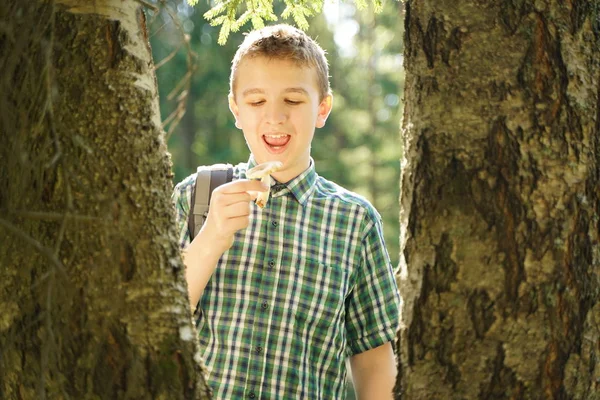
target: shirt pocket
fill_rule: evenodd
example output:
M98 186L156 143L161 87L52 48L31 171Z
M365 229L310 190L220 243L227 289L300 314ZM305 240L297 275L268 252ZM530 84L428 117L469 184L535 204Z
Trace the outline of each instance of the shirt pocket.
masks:
M294 316L294 332L309 343L323 347L340 344L342 330L344 326L345 312L345 299L348 286L348 274L346 269L336 265L327 265L311 259L300 259L293 271L293 278L296 283L292 300Z

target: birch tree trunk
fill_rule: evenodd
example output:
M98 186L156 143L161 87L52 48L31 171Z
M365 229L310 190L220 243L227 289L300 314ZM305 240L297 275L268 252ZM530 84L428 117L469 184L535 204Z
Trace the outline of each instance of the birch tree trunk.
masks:
M403 319L405 325L399 334L400 374L395 392L398 399L600 399L600 2L581 0L558 1L541 0L479 1L407 0L406 5L406 105L403 123L405 154L402 177L401 212L401 289L404 296Z
M8 0L0 5L0 214L0 399L192 399L209 398L198 359L196 337L191 322L186 286L175 236L171 203L171 172L158 110L157 91L143 11L135 0L76 0L34 1Z

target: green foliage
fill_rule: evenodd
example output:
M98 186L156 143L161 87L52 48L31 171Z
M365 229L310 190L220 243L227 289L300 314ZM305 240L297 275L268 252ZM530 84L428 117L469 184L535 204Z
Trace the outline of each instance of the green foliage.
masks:
M213 8L204 13L204 18L209 21L212 26L221 26L218 42L221 46L225 44L231 32L238 32L238 30L250 21L254 29L259 29L264 27L264 21L276 21L277 17L273 12L273 5L272 0L247 0L243 2L240 0L219 0ZM244 3L246 10L238 17L236 17L237 11ZM198 0L188 0L189 5L196 5Z
M308 3L305 1L284 0L286 7L281 16L285 19L292 17L299 28L305 30L309 29L309 25L306 17L310 17L321 12L323 6L323 2L318 0L312 1Z
M278 17L273 11L273 0L216 0L216 4L208 11L204 13L204 18L209 21L212 26L221 26L218 42L221 46L225 44L231 32L238 32L240 28L250 21L254 29L261 29L264 25L265 21L277 21ZM281 13L281 19L287 19L292 18L297 26L301 29L306 30L309 28L308 17L312 17L322 12L323 4L323 0L282 0L286 7ZM373 8L377 14L383 10L383 0L373 0ZM365 9L367 6L367 0L355 0L359 9ZM190 6L197 6L198 0L186 0ZM242 8L246 8L239 17L235 17Z

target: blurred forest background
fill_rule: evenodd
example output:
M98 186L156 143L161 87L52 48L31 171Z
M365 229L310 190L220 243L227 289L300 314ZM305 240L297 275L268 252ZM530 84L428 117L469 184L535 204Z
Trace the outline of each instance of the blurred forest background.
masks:
M325 127L316 131L311 152L320 175L364 196L372 202L382 215L387 246L394 266L399 264L399 184L401 147L399 133L403 94L402 45L403 31L402 2L390 0L383 3L383 12L375 14L372 7L357 9L356 4L327 0L323 12L309 20L310 28L306 31L327 51L330 68L330 80L334 97L334 107ZM230 36L225 46L217 44L219 28L211 26L202 16L212 6L204 0L192 8L184 0L165 0L160 11L150 12L149 27L160 95L161 113L173 162L175 184L195 171L197 166L218 163L236 163L248 161L249 152L241 131L235 128L228 106L230 62L245 33L251 29L250 24ZM274 12L279 15L284 7L276 2ZM291 20L280 21L293 24Z

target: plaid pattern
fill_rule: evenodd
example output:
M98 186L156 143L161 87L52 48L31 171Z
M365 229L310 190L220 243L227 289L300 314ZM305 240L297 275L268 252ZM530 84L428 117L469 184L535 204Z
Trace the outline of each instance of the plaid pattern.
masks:
M345 399L346 358L393 340L399 323L399 295L389 257L384 244L380 216L367 200L317 175L312 160L310 168L287 184L276 184L271 188L272 196L263 210L253 204L249 227L237 233L232 247L223 254L198 306L202 313L197 325L202 356L208 370L208 378L216 399ZM181 248L186 247L190 241L187 225L187 219L195 173L176 186L172 197L176 208ZM251 156L249 162L234 166L234 180L245 178L245 171L256 164Z

